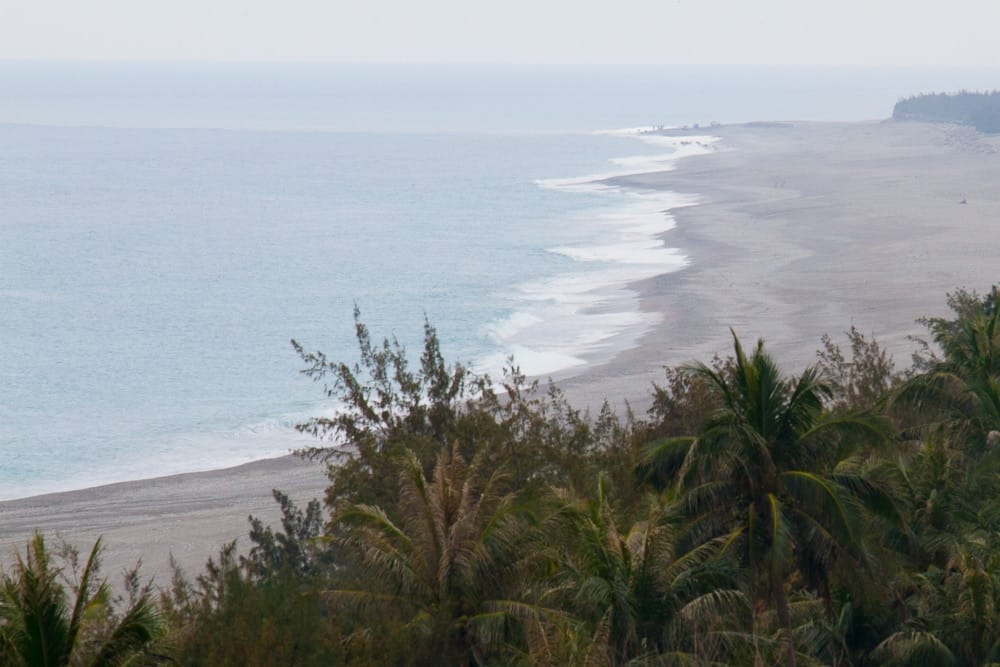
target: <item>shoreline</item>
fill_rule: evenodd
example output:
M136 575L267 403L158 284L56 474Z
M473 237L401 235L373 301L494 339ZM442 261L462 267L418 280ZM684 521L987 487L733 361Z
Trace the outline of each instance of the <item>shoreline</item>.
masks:
M629 179L641 179L653 175L673 173L688 160L728 150L712 130L719 126L708 128L633 128L596 133L630 138L660 149L670 149L670 153L617 158L611 161L624 167L617 172L561 179L548 179L538 183L546 187L584 193L595 192L618 199L613 216L597 214L597 220L614 220L607 227L618 236L605 245L585 246L568 246L576 254L559 247L548 251L589 260L609 249L614 251L601 260L618 270L638 274L624 280L613 280L592 289L596 303L585 306L576 317L595 318L612 315L643 321L617 325L618 330L567 354L579 362L546 372L529 375L542 383L550 379L560 386L606 365L615 364L624 352L641 346L649 331L660 325L662 311L644 305L645 297L641 286L653 280L690 270L692 262L685 250L672 240L678 226L677 211L702 205L704 198L700 189L683 191L673 188L635 184ZM582 401L593 410L600 409L600 399L596 404L585 394ZM626 258L619 248L629 244L631 256ZM633 390L625 399L633 402L636 398ZM614 407L625 407L622 401L612 401ZM628 218L621 217L620 209L629 212ZM628 311L622 310L623 304L628 304Z
M700 204L670 210L675 226L659 236L666 247L675 248L690 260L685 268L633 283L643 312L660 314L661 324L641 336L636 347L619 352L606 361L552 376L574 406L596 410L606 397L618 409L627 401L640 417L650 402L652 383L663 378L663 367L727 354L731 349L730 326L747 345L762 335L784 371L791 374L811 362L825 332L842 344L840 333L854 325L877 338L895 356L898 368L907 366L908 335L921 333L916 317L946 313L945 294L961 286L984 291L997 279L993 261L1000 249L991 225L1000 217L1000 194L992 187L1000 178L1000 137L983 136L963 127L914 123L858 122L727 125L709 129L724 149L682 158L672 170L614 177L608 182L626 188L699 195ZM143 558L142 574L169 583L169 553L192 575L226 542L238 538L245 548L249 513L276 524L279 511L269 492L280 488L299 504L321 496L326 486L325 467L287 455L224 469L153 478L0 502L0 547L7 562L37 528L52 540L61 535L83 550L104 534L106 575L112 576Z
M0 500L0 565L7 564L37 529L50 540L65 540L83 550L102 535L105 543L105 573L123 571L143 559L143 574L151 574L162 583L170 580L170 554L189 575L199 573L207 558L217 554L222 545L236 538L247 548L248 515L254 515L275 526L281 518L271 492L273 487L287 493L300 507L313 498L321 499L328 484L324 465L303 461L291 452L305 443L291 441L285 454L272 455L234 465L90 484L41 492ZM627 134L645 144L667 148L672 152L614 159L637 164L605 174L538 181L537 186L571 191L578 188L588 189L612 178L674 167L680 160L708 149L701 141L690 147L687 140L635 131ZM595 363L581 356L581 364L558 369L556 373L578 374ZM637 208L629 188L621 188L617 197L628 210ZM642 262L616 259L611 262L643 273L650 274ZM614 221L612 244L636 232L623 232L622 223ZM603 246L571 245L561 250L567 255L576 250L603 250ZM631 282L601 286L598 291L628 289ZM640 206L639 216L657 215L655 205ZM602 347L612 346L621 333L602 340ZM665 246L654 251L669 256L673 250ZM710 144L714 138L698 136ZM603 363L614 357L601 355ZM656 240L658 233L647 237Z
M916 345L909 337L924 334L917 317L947 315L946 294L962 287L983 292L998 280L993 261L1000 248L991 224L1000 217L1000 194L991 187L1000 177L1000 136L982 135L964 126L909 122L861 121L838 123L817 122L751 123L711 128L725 150L684 159L676 170L614 179L621 186L700 193L703 203L671 211L678 224L660 238L690 258L687 268L636 283L643 309L665 314L664 325L646 334L635 349L626 350L611 361L559 382L567 394L596 406L606 397L624 396L639 413L648 406L653 381L663 378L663 367L732 353L731 327L746 345L762 337L784 371L791 374L814 362L824 333L842 345L851 326L877 339L894 358L898 369L907 367ZM646 387L646 395L636 394L636 387Z
M161 586L170 583L170 554L188 575L199 575L208 557L215 556L224 544L237 538L241 546L246 547L250 514L261 518L266 524L280 525L280 513L271 489L281 490L302 508L312 498L322 499L327 484L325 466L290 455L263 459L228 468L148 478L0 502L0 563L10 563L15 549L23 551L25 543L37 529L52 543L63 538L82 551L90 548L98 537L102 537L105 548L102 571L111 578L142 561L141 577L154 577Z
M582 134L614 136L636 140L645 145L671 152L614 157L609 162L623 166L606 173L580 176L538 179L534 182L538 187L572 193L611 190L612 214L607 213L604 206L593 208L598 212L585 217L598 219L608 237L600 241L569 241L564 245L546 248L545 252L567 256L583 264L594 259L588 256L614 250L618 246L656 240L663 232L643 229L649 222L635 220L653 216L655 228L670 230L676 224L670 214L664 223L662 206L669 210L692 205L688 201L675 202L671 192L644 190L639 194L656 196L657 201L651 204L636 200L635 191L627 187L609 187L605 184L617 178L673 169L680 160L711 150L716 138L700 132L689 136L668 136L648 128L630 128L621 130L589 131ZM45 486L36 484L29 494L0 497L0 505L46 496L56 496L131 483L190 474L208 474L223 470L237 470L257 462L293 456L292 452L311 446L312 438L292 442L297 434L290 433L285 439L289 441L286 448L271 448L258 457L216 462L187 469L175 466L157 474L132 471L141 476L82 479ZM583 316L603 314L605 308L617 309L619 297L605 295L619 291L632 292L632 284L645 278L614 278L609 281L599 282L585 293L599 294L596 305L582 307ZM617 353L574 351L554 353L573 361L569 365L552 367L551 375L575 376L596 365L610 362ZM637 258L616 256L596 258L621 271L649 275L651 262L648 257ZM638 339L641 335L628 333L635 325L620 325L621 330L601 337L596 347L613 349L622 338ZM674 248L664 245L643 250L659 254L658 259L672 260ZM505 364L507 352L487 353L486 358L497 357L497 369ZM590 278L594 272L579 271L556 275ZM529 377L542 379L551 374L547 369L529 372ZM683 259L668 271L682 271L686 263ZM630 215L624 224L619 209L625 209ZM646 313L636 306L633 312L640 316ZM532 284L548 280L544 278L528 282ZM552 353L542 352L534 355L544 357ZM308 420L308 414L296 421ZM53 126L37 125L42 129ZM493 370L487 366L480 370ZM516 359L523 366L524 360Z
M686 136L668 136L645 127L586 133L593 136L611 136L640 143L649 152L613 157L608 171L579 176L536 179L534 185L572 198L583 195L593 198L587 206L551 220L554 227L570 231L568 237L538 248L539 252L572 260L571 265L511 286L517 297L510 313L486 325L495 344L471 365L477 370L498 377L511 354L526 376L540 379L573 376L613 359L622 347L632 347L658 316L641 308L634 284L663 273L683 270L689 260L675 248L662 242L662 236L676 225L672 210L697 204L698 197L661 188L634 188L616 184L619 178L673 170L683 160L716 150L717 137L703 133Z

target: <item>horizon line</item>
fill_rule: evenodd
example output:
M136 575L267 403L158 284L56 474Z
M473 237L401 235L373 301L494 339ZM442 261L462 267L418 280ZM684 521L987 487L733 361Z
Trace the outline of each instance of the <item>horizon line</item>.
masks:
M216 59L67 58L7 57L0 57L0 64L115 65L169 65L258 66L297 66L435 68L529 68L534 67L557 68L659 68L796 69L936 69L940 70L957 69L1000 70L1000 64L910 63L716 63L709 62L689 63L666 63L644 62L614 63L584 62L438 62L307 60Z

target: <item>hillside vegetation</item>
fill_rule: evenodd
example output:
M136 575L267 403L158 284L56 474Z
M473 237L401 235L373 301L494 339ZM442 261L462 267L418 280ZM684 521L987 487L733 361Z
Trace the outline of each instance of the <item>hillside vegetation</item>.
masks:
M952 317L925 319L928 335L910 368L899 372L877 343L852 328L843 347L825 337L814 366L787 373L761 341L747 345L734 334L731 356L667 369L646 416L579 413L552 387L538 387L511 367L500 385L442 357L435 331L428 324L421 356L414 361L393 341L376 342L358 321L359 362L348 365L296 346L310 376L348 408L300 427L317 436L316 447L301 454L328 466L330 485L323 499L300 508L275 491L285 519L275 528L252 519L246 557L227 544L194 581L180 576L154 601L133 575L117 607L88 560L82 596L59 572L39 538L0 588L0 636L3 664L361 665L984 665L1000 661L1000 292L986 295L961 291L949 296ZM57 637L57 661L37 658L48 636ZM100 662L103 647L114 648L114 662Z

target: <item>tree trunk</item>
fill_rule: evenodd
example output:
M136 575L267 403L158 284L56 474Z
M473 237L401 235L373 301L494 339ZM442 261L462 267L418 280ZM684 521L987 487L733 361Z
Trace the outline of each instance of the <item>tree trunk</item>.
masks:
M796 654L795 645L791 631L791 625L790 612L783 582L776 576L772 574L771 579L771 587L779 623L783 631L783 640L786 646L787 660L786 664L790 667L796 667Z

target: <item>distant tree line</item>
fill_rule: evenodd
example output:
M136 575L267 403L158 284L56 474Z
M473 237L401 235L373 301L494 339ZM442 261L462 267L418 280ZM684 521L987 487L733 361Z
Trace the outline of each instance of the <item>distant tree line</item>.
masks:
M940 93L922 94L902 99L896 103L893 113L893 120L911 120L935 122L950 122L973 126L981 132L1000 132L1000 91L972 92L963 90L957 93Z

